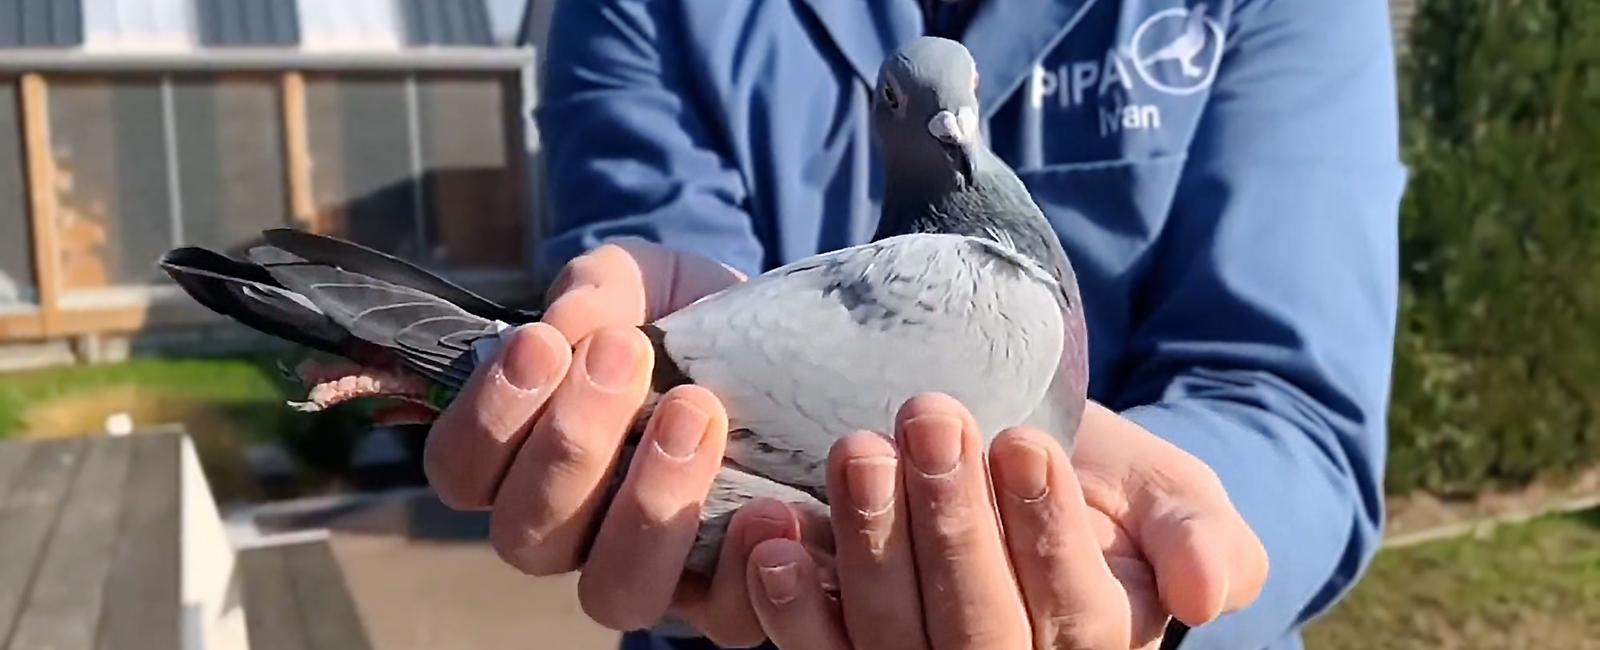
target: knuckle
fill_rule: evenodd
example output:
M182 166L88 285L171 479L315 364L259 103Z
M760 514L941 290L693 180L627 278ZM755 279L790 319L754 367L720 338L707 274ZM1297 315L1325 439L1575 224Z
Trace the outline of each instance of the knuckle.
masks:
M580 606L587 616L601 625L614 630L625 631L645 628L654 624L665 610L664 605L659 611L645 603L638 590L607 573L585 571L579 576L578 597Z
M502 513L496 513L491 519L489 538L491 546L502 561L528 575L540 577L570 572L577 568L577 560L548 547L540 537L530 527Z
M449 508L457 510L471 510L480 509L489 505L490 498L486 490L473 484L470 478L470 473L458 471L454 456L431 443L434 438L430 437L430 444L425 445L423 457L423 470L425 478L435 491L440 501Z
M454 481L436 477L435 473L430 471L425 467L429 482L433 487L440 502L448 508L459 511L479 510L489 505L489 500L480 493L469 489Z
M949 647L970 648L1017 648L1030 646L1026 631L1005 628L999 625L982 625L946 635L951 642ZM1035 647L1057 650L1058 646L1038 643Z
M494 404L485 404L485 408L476 409L468 415L470 431L478 432L472 436L477 441L487 442L511 437L512 432L520 431L525 423L517 416L511 413L512 409L504 408Z
M692 514L690 510L693 502L668 489L635 491L629 509L636 520L638 529L648 534L665 529L685 521L685 515Z
M535 445L535 453L550 472L580 472L586 469L608 464L616 450L601 450L583 434L589 428L585 418L562 409L551 413L548 430L529 443Z
M1035 641L1038 647L1056 650L1122 650L1130 647L1130 632L1127 616L1118 617L1103 615L1089 615L1085 613L1076 615L1056 615L1036 627L1041 636Z

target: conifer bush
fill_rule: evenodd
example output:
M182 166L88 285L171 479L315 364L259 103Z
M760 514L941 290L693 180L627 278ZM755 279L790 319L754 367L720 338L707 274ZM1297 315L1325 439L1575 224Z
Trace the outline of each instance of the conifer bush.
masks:
M1468 492L1572 469L1600 461L1600 203L1600 2L1589 0L1423 0L1413 21L1400 70L1404 157L1411 172L1401 218L1402 284L1387 480L1390 491Z

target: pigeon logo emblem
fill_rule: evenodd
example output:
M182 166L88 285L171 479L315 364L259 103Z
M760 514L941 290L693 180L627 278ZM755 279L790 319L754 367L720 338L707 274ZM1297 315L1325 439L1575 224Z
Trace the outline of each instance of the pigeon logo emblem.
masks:
M1206 14L1207 5L1201 3L1193 8L1176 7L1158 12L1148 18L1135 29L1128 44L1130 58L1139 77L1152 88L1172 95L1189 95L1205 89L1214 79L1222 54L1225 35L1220 25Z

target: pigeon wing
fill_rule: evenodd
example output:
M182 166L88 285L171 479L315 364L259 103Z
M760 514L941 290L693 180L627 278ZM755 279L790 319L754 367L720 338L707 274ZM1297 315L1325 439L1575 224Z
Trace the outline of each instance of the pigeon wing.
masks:
M305 297L330 318L361 340L395 352L407 366L433 380L457 389L464 385L476 363L471 344L480 338L498 335L505 324L469 312L448 300L416 288L400 285L335 266L311 261L274 246L261 246L250 250L249 257L284 286Z
M354 341L347 330L330 319L308 299L287 289L261 267L229 258L209 250L197 247L180 247L166 253L158 263L181 288L204 307L231 318L260 332L331 354L349 356Z
M395 285L412 288L443 299L481 317L516 324L537 321L541 314L502 306L461 286L394 256L345 240L289 228L263 230L263 237L267 244L312 262L336 267Z

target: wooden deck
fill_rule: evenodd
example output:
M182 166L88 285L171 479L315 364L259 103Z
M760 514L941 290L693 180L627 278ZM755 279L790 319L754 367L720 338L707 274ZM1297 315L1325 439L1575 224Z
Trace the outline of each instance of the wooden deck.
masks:
M239 552L229 542L191 445L181 429L124 436L0 442L0 650L367 650L371 645L344 577L326 541L252 548Z
M366 650L372 647L358 614L343 574L326 540L244 550L239 555L251 650Z
M97 648L137 650L182 649L181 575L180 564L181 535L180 436L162 434L129 437L0 443L0 646L8 650Z

